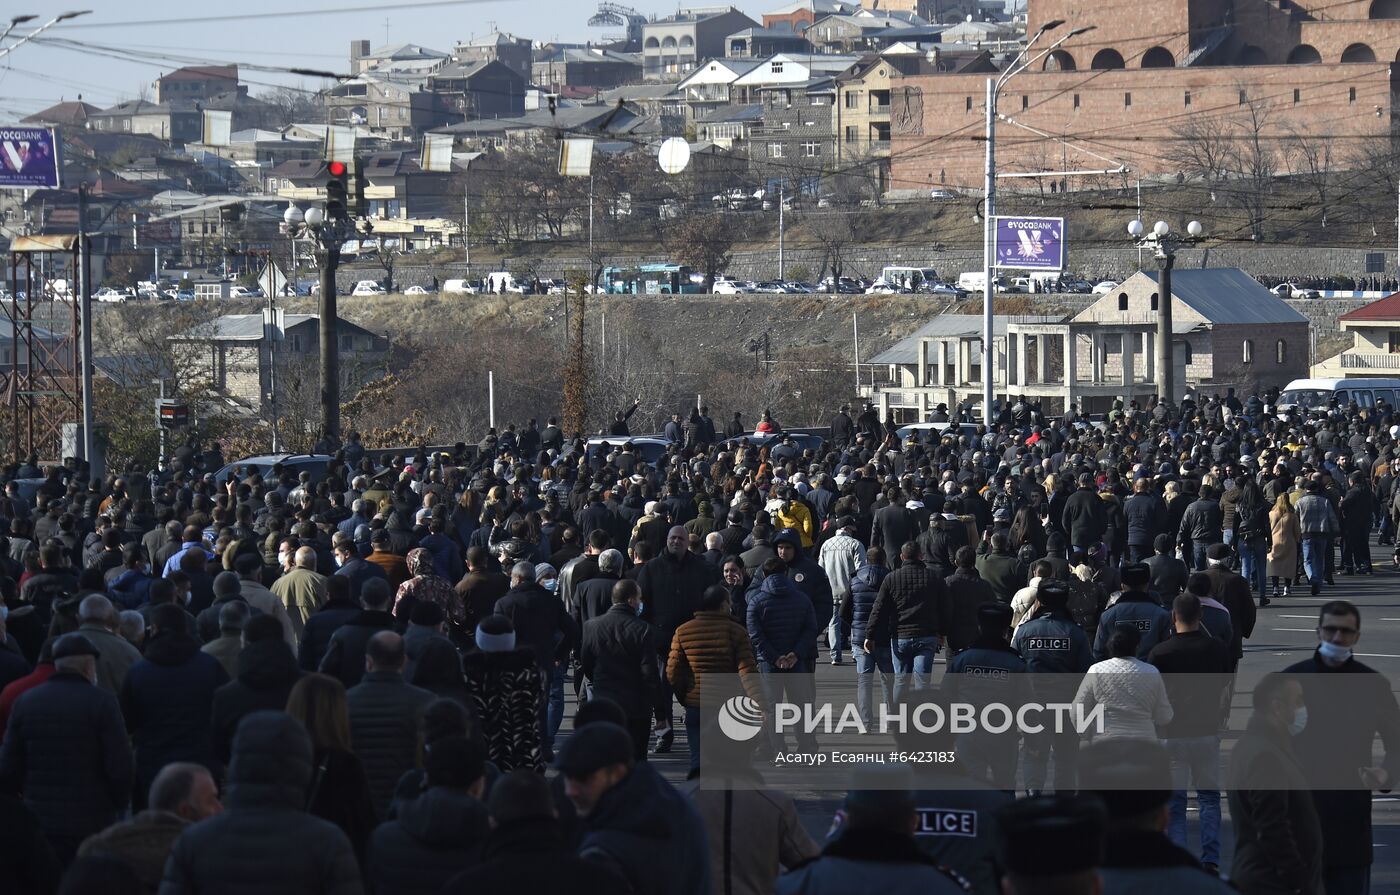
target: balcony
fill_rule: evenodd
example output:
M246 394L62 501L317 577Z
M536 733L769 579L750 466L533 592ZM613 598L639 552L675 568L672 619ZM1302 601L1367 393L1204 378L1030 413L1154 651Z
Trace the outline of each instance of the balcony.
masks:
M1400 371L1400 353L1344 353L1339 355L1340 367L1345 370L1390 370Z
M889 152L891 148L891 142L887 139L882 140L876 139L870 142L869 146L870 152Z

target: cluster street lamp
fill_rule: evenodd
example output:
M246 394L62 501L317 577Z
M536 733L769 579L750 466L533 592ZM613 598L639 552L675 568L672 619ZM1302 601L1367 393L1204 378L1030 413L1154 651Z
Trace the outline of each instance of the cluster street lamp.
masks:
M993 402L994 398L993 341L994 331L993 298L995 291L995 183L996 179L995 132L997 117L997 97L1008 80L1046 58L1068 40L1094 30L1096 26L1087 26L1073 29L1042 50L1033 57L1029 56L1036 42L1046 33L1065 24L1063 19L1054 19L1043 24L1027 42L1025 46L997 77L988 77L986 83L985 134L986 144L984 196L984 295L982 365L984 422L990 426L994 420Z
M1194 219L1188 223L1186 236L1173 235L1166 221L1157 221L1149 232L1141 219L1133 219L1127 226L1128 232L1138 247L1151 249L1159 265L1156 370L1158 402L1166 405L1170 412L1175 400L1171 275L1177 248L1197 242L1203 234L1203 225Z

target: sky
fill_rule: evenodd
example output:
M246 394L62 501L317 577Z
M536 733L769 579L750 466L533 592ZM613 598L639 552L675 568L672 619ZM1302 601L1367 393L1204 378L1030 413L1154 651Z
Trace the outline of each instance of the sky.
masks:
M537 41L556 40L581 42L621 32L618 28L590 28L586 22L596 9L596 0L454 0L370 3L366 0L345 0L337 5L324 0L251 0L222 4L193 4L185 0L73 0L71 8L92 8L91 13L49 30L0 59L0 123L9 123L62 100L78 98L103 108L140 95L161 73L179 67L187 56L213 63L305 68L348 73L349 44L354 39L368 39L377 47L388 44L415 43L450 53L455 43L497 29ZM242 69L241 78L253 94L280 84L316 88L320 81L291 75ZM5 45L52 17L60 7L51 0L17 0L0 18L31 12L40 18L19 27ZM681 6L721 5L720 0L682 4L661 0L633 0L626 4L647 15L667 15ZM729 0L757 21L763 9L775 8L784 1ZM79 49L40 43L50 37L87 44ZM112 58L111 51L139 55L143 61Z

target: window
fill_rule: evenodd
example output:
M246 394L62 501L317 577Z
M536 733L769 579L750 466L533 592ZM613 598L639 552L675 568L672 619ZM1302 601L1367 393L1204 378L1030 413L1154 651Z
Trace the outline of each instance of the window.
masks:
M1125 92L1124 97L1124 107L1126 108L1131 107L1132 103L1131 92Z
M340 342L340 350L348 352L353 350L354 346L354 337L351 335L341 335L339 340Z
M1118 307L1120 311L1128 311L1129 301L1128 296L1126 292L1121 292L1118 297Z
M783 144L775 142L768 145L770 159L771 158L783 158Z
M825 104L825 97L819 96L810 96L810 105L815 106L820 106Z
M1184 106L1189 107L1191 106L1192 100L1191 92L1188 90L1184 92Z
M1244 90L1240 90L1238 96L1238 105L1244 105L1247 101L1247 92Z
M1080 109L1080 95L1077 93L1073 95L1073 109Z
M971 112L973 108L973 100L971 96L967 96L965 102L965 111Z
M1276 341L1276 363L1280 365L1284 364L1286 361L1286 341L1281 339Z
M819 144L815 141L807 141L802 144L803 157L808 158L813 158L817 157Z
M848 91L845 95L845 108L850 109L859 109L860 91ZM970 104L970 96L969 101Z
M1187 341L1176 343L1177 352L1183 359L1185 365L1190 366L1193 362L1193 355L1191 343Z
M1356 87L1349 87L1349 103L1355 103L1356 99Z
M1243 341L1242 348L1242 355L1241 359L1243 364L1251 364L1253 360L1253 349L1252 340L1247 339Z
M1150 310L1154 312L1159 311L1159 294L1154 292L1150 296Z
M1301 95L1301 90L1296 87L1293 91L1293 103L1297 105L1300 101Z
M290 335L291 349L294 353L301 353L303 349L302 346L302 337L299 335Z
M779 74L783 73L783 69L784 63L782 62L775 61L771 63L771 73L775 74Z
M1022 110L1027 110L1029 104L1028 95L1022 94Z
M844 141L847 143L854 143L858 141L859 137L859 131L857 127L853 126L847 126L845 129L845 134Z

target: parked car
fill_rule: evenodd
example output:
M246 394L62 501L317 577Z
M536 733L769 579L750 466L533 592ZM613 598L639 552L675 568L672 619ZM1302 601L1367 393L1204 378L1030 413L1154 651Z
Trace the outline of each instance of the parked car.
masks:
M943 189L934 189L930 191L930 200L947 200L956 198L956 193Z
M1118 289L1120 284L1116 281L1108 280L1104 280L1093 286L1091 294L1100 295L1110 294L1113 290Z
M816 291L820 293L835 294L860 294L864 292L864 288L857 279L849 277L841 277L835 280L830 275L817 284Z
M714 282L712 289L713 294L722 295L731 295L750 294L756 291L741 281L722 279L717 277Z
M479 291L477 284L473 281L465 279L448 279L443 283L442 290L442 294L477 294Z
M234 286L230 288L229 298L260 298L264 297L263 290L258 287L250 288L238 286Z
M965 294L955 286L939 281L934 281L922 284L920 291L925 293L938 295L959 296Z
M1272 292L1282 298L1289 299L1316 299L1320 297L1319 290L1299 286L1293 283L1284 283L1273 287Z
M431 293L425 288L418 285L414 285L403 290L403 295L426 295Z
M97 301L102 302L118 303L125 302L129 297L127 291L109 287L105 287L95 292L94 297Z
M369 280L359 281L351 292L351 296L375 296L387 294L385 289L381 285L375 281Z
M255 473L265 477L274 466L280 465L284 471L289 472L295 479L303 471L310 472L313 483L324 477L332 456L323 454L269 454L248 457L229 463L214 473L215 483L221 485L236 471L240 471L243 478Z

